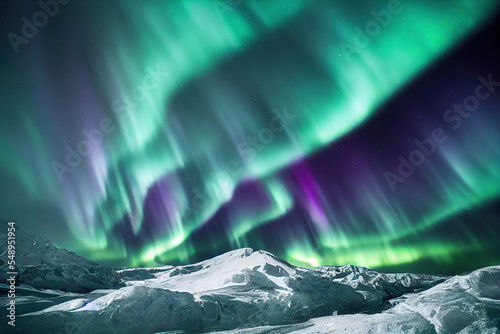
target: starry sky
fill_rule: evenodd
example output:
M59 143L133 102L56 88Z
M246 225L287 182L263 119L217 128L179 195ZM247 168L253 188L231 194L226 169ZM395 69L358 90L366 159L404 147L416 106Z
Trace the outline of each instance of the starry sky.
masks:
M402 1L266 1L248 0L122 1L44 0L40 1L3 1L0 5L1 19L0 214L80 255L112 266L144 266L193 263L239 247L264 249L296 265L308 267L351 264L386 270L452 274L500 263L500 137L499 2L494 0Z

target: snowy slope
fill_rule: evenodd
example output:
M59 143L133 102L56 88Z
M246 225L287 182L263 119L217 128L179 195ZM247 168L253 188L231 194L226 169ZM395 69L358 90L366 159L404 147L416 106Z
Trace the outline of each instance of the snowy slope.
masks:
M123 286L119 276L111 267L101 265L61 248L56 247L49 241L44 238L34 235L16 225L16 256L15 261L17 273L15 281L19 284L24 284L43 289L61 290L76 293L87 293L93 290L100 289L117 288ZM8 260L7 245L7 229L0 229L0 282L5 284L9 271L7 265ZM3 226L7 226L5 221L0 220Z
M150 287L163 288L178 291L184 291L192 293L198 293L216 290L233 286L244 285L250 279L249 275L245 273L249 270L263 274L268 280L276 285L277 289L290 290L286 283L286 278L295 275L295 271L293 267L284 261L265 251L254 252L251 248L244 248L223 254L214 258L193 265L176 267L174 269L158 274L156 278L142 282L136 282L132 284L143 284Z
M456 276L423 292L406 295L390 302L396 306L388 310L372 315L362 314L327 316L313 319L299 324L283 326L266 326L218 332L220 334L244 334L289 333L300 334L323 333L432 333L446 334L450 333L473 334L485 333L494 334L500 333L500 266L480 269L466 276Z
M12 333L64 333L71 327L79 333L159 333L171 331L175 333L201 333L214 332L230 334L275 333L452 333L500 333L500 267L491 267L478 270L466 276L457 276L447 279L439 276L407 274L384 274L365 268L348 265L334 267L324 266L317 269L306 269L293 266L269 253L245 248L226 253L211 259L187 266L169 266L145 269L126 269L119 272L120 277L128 279L127 286L114 290L99 290L83 295L75 295L72 300L65 300L44 310L18 316L19 321Z
M382 274L370 269L348 265L340 267L322 267L314 270L295 267L267 252L245 248L226 253L211 259L191 265L174 267L170 266L150 269L127 269L119 272L120 277L133 280L126 282L128 286L115 290L100 291L102 295L94 294L80 296L77 300L67 301L42 311L21 316L21 323L36 323L35 333L50 332L65 324L71 324L87 333L102 331L104 326L115 333L152 333L173 330L183 330L189 333L218 331L239 328L265 326L279 326L301 323L308 326L316 321L308 319L336 314L341 315L363 312L378 313L392 306L388 301L404 294L420 292L442 282L446 278L427 275L397 274ZM21 324L16 330L23 331ZM137 277L147 277L141 280Z

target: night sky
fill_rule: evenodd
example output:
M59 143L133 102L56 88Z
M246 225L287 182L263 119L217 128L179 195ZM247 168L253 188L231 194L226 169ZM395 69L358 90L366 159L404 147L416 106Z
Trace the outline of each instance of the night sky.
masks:
M13 1L1 1L0 158L0 215L84 257L115 266L144 266L193 263L239 247L262 248L296 265L308 267L351 264L384 270L452 274L500 263L500 2L492 0L414 1L256 1L245 0L153 1L99 1L69 0Z

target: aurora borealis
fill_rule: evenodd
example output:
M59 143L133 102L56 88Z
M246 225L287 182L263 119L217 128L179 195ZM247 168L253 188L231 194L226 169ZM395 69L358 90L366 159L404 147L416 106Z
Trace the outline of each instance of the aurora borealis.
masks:
M1 149L0 216L23 223L59 245L91 259L119 266L138 266L189 263L242 247L268 250L295 265L309 266L350 264L395 270L405 267L415 271L452 272L500 263L500 213L497 208L500 194L500 82L498 38L494 39L499 2L494 0L414 1L211 1L71 1L59 3L58 10L31 38L13 48L11 38L2 38ZM397 173L399 155L405 158L438 127L446 137L403 182L398 182L392 191L383 173ZM9 1L2 4L2 37L11 32L22 36L23 16L30 21L41 8L38 3ZM468 112L442 115L475 94L479 84L483 98Z

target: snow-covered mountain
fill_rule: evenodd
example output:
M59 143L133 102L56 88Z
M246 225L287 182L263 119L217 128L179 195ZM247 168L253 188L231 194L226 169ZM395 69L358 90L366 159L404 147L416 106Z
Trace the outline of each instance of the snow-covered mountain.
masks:
M122 269L116 273L126 286L121 288L95 291L89 294L71 294L59 291L45 291L43 296L34 296L35 290L25 285L23 294L33 294L19 300L19 309L25 311L18 318L15 328L7 328L12 333L169 333L194 333L211 332L234 333L479 333L499 333L500 315L500 267L490 267L476 271L466 276L446 277L410 274L384 274L365 268L348 265L339 267L324 266L317 269L307 269L296 267L269 253L246 248L236 250L193 265ZM37 300L42 303L52 301L49 308L31 307ZM6 298L1 298L0 303L6 307Z
M477 270L466 276L455 276L425 291L409 294L390 300L391 308L375 314L364 314L335 315L315 318L303 323L283 326L266 326L218 332L216 333L233 334L292 333L297 334L326 333L431 333L446 334L450 333L471 334L500 333L500 265Z
M15 264L17 273L16 282L29 285L35 288L60 290L77 293L87 293L97 289L117 288L123 285L120 278L113 268L96 263L67 250L55 247L51 242L44 238L32 234L16 225L15 252ZM5 284L9 277L7 244L7 222L0 217L0 221L5 228L0 229L0 241L2 249L0 253L0 282Z

